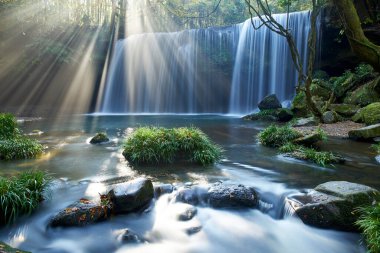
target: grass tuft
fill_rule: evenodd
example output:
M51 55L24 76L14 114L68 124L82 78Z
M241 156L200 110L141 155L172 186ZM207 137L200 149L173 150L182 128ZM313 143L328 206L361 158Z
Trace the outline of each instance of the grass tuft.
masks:
M361 230L367 244L368 250L369 253L376 253L380 252L380 203L376 203L375 205L371 206L362 207L358 209L361 214L360 218L356 221L356 225L358 225Z
M289 126L288 125L281 127L279 127L275 125L271 125L261 132L259 133L258 137L261 143L266 146L279 148L280 147L302 136L303 135L299 132L293 129Z
M177 159L186 160L204 165L211 164L220 160L221 158L222 149L211 141L200 129L192 127L188 128L172 128L172 129L157 127L140 127L134 131L134 133L125 141L123 154L129 162L139 164L149 164L172 163Z
M39 203L43 200L44 192L51 179L44 172L38 171L28 171L20 174L19 176L10 178L0 177L0 224L3 225L11 223L20 215L29 214L37 208Z
M371 148L375 150L379 155L380 153L380 143L375 144L371 145Z

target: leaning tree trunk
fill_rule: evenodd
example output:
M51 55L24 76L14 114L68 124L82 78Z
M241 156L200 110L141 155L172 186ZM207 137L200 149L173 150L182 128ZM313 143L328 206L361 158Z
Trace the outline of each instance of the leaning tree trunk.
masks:
M378 71L380 71L380 46L376 45L370 41L368 39L364 34L363 30L361 26L360 20L353 2L353 0L332 0L333 4L337 7L343 23L346 35L349 41L351 47L356 56L360 59L370 64Z

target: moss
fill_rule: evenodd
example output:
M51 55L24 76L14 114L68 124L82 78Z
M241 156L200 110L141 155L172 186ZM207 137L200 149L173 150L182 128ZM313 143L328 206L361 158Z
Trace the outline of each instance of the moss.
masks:
M13 248L3 242L0 242L0 252L5 253L31 253L29 252L20 250L20 249Z
M332 85L325 81L317 79L314 79L311 85L310 89L312 96L315 96L319 97L324 100L328 100L332 91L331 92L330 87Z
M329 81L333 83L334 92L337 97L341 97L349 90L354 86L355 79L355 75L350 71L346 71L341 76L332 78Z
M170 129L157 127L142 127L135 130L133 134L125 141L123 154L126 159L132 163L139 164L149 164L172 163L177 160L184 160L195 163L199 163L204 165L211 164L220 160L222 151L220 147L212 143L210 139L199 129L195 128L174 128Z
M298 138L302 136L302 134L289 126L277 127L279 126L271 125L261 132L259 133L258 137L261 143L266 146L273 147L280 147L288 143L293 141Z
M356 113L352 118L353 121L358 122L363 122L367 125L370 125L380 123L380 102L376 102L378 103L373 103L363 108Z
M375 144L371 145L371 148L377 152L379 155L380 153L380 143Z
M100 132L96 134L90 141L91 144L96 144L104 142L108 142L109 140L108 136L104 132Z
M368 252L372 253L376 253L380 252L380 203L376 203L376 204L369 206L362 207L358 209L361 215L356 223L360 228L367 243L368 248Z
M301 91L297 93L292 102L291 110L292 110L297 117L305 117L309 115L310 115L310 111L308 110L306 100L306 96L304 92L302 91Z
M254 113L243 117L243 119L250 120L254 120L271 121L275 121L286 122L290 121L293 117L293 112L290 110L286 108L279 108L277 109L270 109L262 110L257 113Z
M0 200L1 204L0 211L0 224L3 225L11 223L20 215L29 214L37 208L39 203L43 200L44 192L45 191L50 179L45 173L29 171L22 173L17 177L8 178L0 177Z

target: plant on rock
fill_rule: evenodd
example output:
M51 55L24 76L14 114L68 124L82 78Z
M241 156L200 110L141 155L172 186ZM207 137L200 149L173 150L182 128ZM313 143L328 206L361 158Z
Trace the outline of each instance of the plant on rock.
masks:
M376 203L375 205L358 208L362 215L356 223L362 231L362 232L367 243L368 248L368 252L373 253L380 252L380 203Z
M15 117L11 114L7 114L1 113L0 116L0 159L7 160L34 158L42 153L43 147L38 142L23 135L17 127L17 123Z
M172 163L176 160L185 160L204 165L211 164L220 160L221 158L222 149L216 145L200 130L196 128L172 128L172 129L157 127L142 127L135 130L131 136L125 141L123 154L126 159L132 163L139 164L149 164Z
M288 143L293 141L298 138L302 136L302 134L294 129L287 125L282 127L279 127L275 125L272 125L267 128L261 132L259 133L258 137L261 143L266 146L279 148L280 147Z
M6 178L0 176L0 225L8 224L14 221L18 217L25 214L29 214L37 208L39 203L44 199L44 192L49 183L50 179L44 172L38 171L30 171L21 173L18 177Z

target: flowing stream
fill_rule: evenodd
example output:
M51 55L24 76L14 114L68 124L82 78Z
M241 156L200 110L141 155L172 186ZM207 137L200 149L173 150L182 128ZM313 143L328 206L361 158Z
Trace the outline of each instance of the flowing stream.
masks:
M45 133L35 137L47 147L45 155L39 159L10 162L0 162L2 175L8 176L31 168L45 170L55 178L48 198L37 211L30 216L21 219L11 226L0 230L0 241L4 241L14 246L34 252L64 253L145 252L242 252L273 253L278 252L343 253L353 253L366 252L358 234L318 229L305 225L295 218L284 215L284 198L288 195L312 188L321 183L333 180L343 180L366 184L380 189L380 178L378 167L368 144L364 143L351 144L350 140L332 139L325 148L334 150L348 159L347 164L326 168L284 157L277 154L275 150L261 146L257 141L256 134L267 125L261 123L244 121L238 118L212 115L193 116L185 115L171 115L131 116L74 116L63 118L26 122L21 126L24 132L29 133L36 129ZM189 221L178 221L174 215L180 204L170 201L171 194L164 195L152 202L150 206L145 212L118 216L108 221L80 228L47 228L48 221L53 215L81 197L96 198L99 193L104 193L105 183L116 179L130 179L142 176L150 178L154 184L167 183L175 184L179 188L186 183L201 185L220 181L252 186L260 193L261 199L260 209L242 210L214 209L207 206L199 206L197 215ZM206 167L194 165L177 165L142 167L133 167L126 162L121 153L121 144L134 127L145 125L156 125L168 127L188 126L192 125L200 128L225 150L225 159L220 163ZM149 239L149 243L124 245L117 239L122 230L127 228ZM106 131L112 141L102 145L91 145L88 140L98 131ZM200 231L192 235L187 235L186 230L194 227L201 227Z
M100 112L105 113L216 113L245 114L253 111L264 96L275 93L281 101L291 99L294 94L297 76L285 38L274 33L264 26L257 30L253 28L250 19L243 23L228 27L220 28L211 28L168 33L149 33L132 35L125 39L117 42L109 71ZM293 31L294 38L302 59L306 63L307 49L307 40L310 27L310 15L309 11L290 13L289 23L286 14L278 14L274 15L277 22ZM258 27L261 23L258 18L254 18L252 22Z

